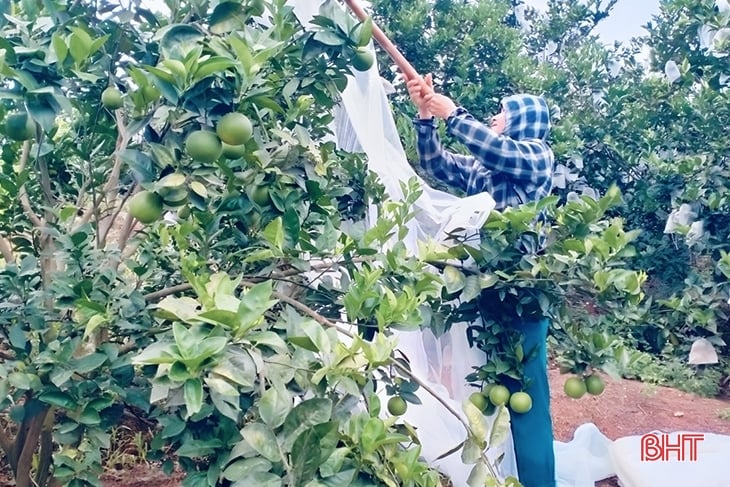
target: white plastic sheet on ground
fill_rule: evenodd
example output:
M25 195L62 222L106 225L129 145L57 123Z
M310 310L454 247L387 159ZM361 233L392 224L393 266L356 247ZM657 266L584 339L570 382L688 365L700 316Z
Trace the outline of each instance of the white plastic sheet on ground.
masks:
M679 461L676 453L668 453L666 461L661 460L649 461L641 459L641 436L630 436L617 439L610 446L610 456L618 477L623 487L686 487L690 486L707 487L730 487L730 436L705 433L703 439L697 442L696 460L689 459L689 448L685 450L686 455L683 461ZM685 432L674 432L669 435L670 441L678 443L680 433L689 433Z
M603 435L593 423L586 423L576 429L573 439L569 442L555 442L554 447L556 462L556 471L557 487L594 487L596 481L611 477L616 472L611 460L609 451L612 441Z

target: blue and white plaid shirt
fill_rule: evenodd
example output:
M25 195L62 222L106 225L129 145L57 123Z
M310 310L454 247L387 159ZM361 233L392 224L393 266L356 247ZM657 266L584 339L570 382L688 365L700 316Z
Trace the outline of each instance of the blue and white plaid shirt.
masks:
M442 146L434 119L416 119L417 149L421 167L434 177L453 187L464 190L469 195L488 191L495 201L497 210L539 200L549 195L552 189L554 155L547 141L550 130L550 119L548 105L542 97L521 94L505 98L502 102L506 115L506 126L503 134L499 135L488 126L478 121L461 106L447 120L447 132L467 146L472 155L458 154L445 150Z

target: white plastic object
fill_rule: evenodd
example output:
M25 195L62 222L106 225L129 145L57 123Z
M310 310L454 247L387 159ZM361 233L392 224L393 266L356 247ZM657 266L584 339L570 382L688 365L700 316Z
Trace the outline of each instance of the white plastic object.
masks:
M609 451L612 441L600 432L593 423L585 423L577 428L571 441L566 443L557 441L554 442L557 487L594 487L596 482L611 477L616 473Z
M687 454L683 461L679 461L676 454L668 454L666 461L660 460L652 461L642 460L641 451L641 436L629 436L614 440L609 450L619 481L623 487L686 487L690 486L713 487L728 487L730 477L730 463L727 458L730 453L730 436L707 433L700 433L704 438L696 443L696 460L690 460ZM697 432L682 431L669 433L670 442L680 443L677 435ZM652 432L658 434L662 432Z

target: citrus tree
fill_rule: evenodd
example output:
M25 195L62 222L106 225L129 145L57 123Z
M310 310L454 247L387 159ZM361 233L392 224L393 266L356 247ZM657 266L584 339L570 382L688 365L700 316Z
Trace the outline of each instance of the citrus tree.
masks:
M389 201L362 154L343 153L332 140L334 109L352 69L365 69L373 62L363 47L370 41L370 23L358 23L333 1L324 2L312 30L305 30L284 0L216 3L169 1L156 12L143 2L74 2L0 2L0 144L0 222L1 282L0 445L18 485L98 485L111 429L132 414L156 425L150 456L170 471L177 462L186 473L185 485L379 485L438 486L439 476L420 457L418 434L397 417L428 388L409 372L408 360L396 354L392 329L445 328L486 288L511 295L514 287L555 280L529 303L542 305L566 286L581 286L608 297L640 297L641 275L616 268L631 239L618 222L605 219L606 210L620 199L615 190L598 203L585 199L560 207L555 199L490 217L488 237L478 249L455 241L454 250L436 245L421 256L409 254L400 242L420 189L404 181L405 201ZM488 431L480 409L466 402L463 423L467 435L462 458L474 467L473 486L498 481L483 451L506 433ZM550 252L535 258L515 252L515 245L533 234L528 224L540 209L553 215L555 236ZM377 221L366 221L368 205L378 205ZM477 384L505 372L485 369ZM506 371L519 375L520 354ZM383 406L377 394L384 388L392 398ZM478 266L461 266L468 254Z

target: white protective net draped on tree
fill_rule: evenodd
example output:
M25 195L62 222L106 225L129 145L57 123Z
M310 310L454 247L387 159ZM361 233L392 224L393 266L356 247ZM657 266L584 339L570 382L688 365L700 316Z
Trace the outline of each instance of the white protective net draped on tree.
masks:
M449 232L460 227L471 233L476 233L496 204L488 193L462 198L429 187L415 172L408 162L400 140L382 82L375 65L366 72L354 72L343 95L333 128L340 148L351 152L364 152L367 156L369 168L379 176L391 200L402 200L401 183L416 177L424 191L415 204L416 217L408 223L409 232L404 242L409 251L417 254L419 241L431 239L445 241ZM469 347L464 326L456 326L438 339L430 331L416 332L398 332L399 350L407 356L413 373L450 402L454 410L461 411L461 403L474 389L468 386L465 377L484 362L484 354L478 349ZM464 486L473 466L462 463L459 451L438 460L440 456L462 443L466 438L466 432L461 423L421 387L417 393L423 405L410 405L404 419L417 428L424 458L451 478L454 486ZM488 457L493 460L502 457L499 467L502 476L517 475L510 436L507 441L489 448ZM318 11L320 2L309 0L292 0L296 14L304 26ZM375 208L371 208L371 216L374 224Z

